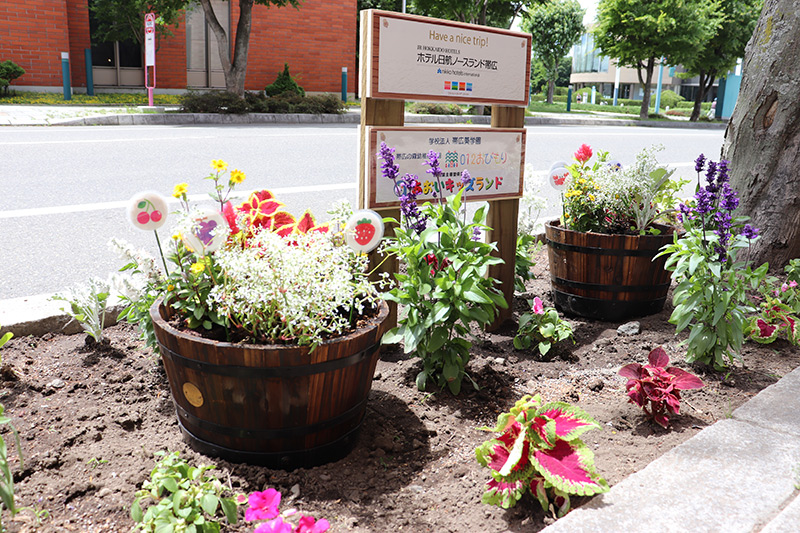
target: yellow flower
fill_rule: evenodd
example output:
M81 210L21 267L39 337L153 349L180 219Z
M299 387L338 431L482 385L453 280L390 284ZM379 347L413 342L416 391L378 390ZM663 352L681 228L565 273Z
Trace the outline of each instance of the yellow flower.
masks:
M167 287L167 291L171 292L175 289L174 285L170 284L168 284Z
M591 194L589 194L589 198L593 203L595 200L595 196Z
M212 168L218 172L221 172L227 169L227 163L220 159L221 160L212 160L211 165Z
M195 263L191 265L190 269L193 274L197 275L203 272L205 267L204 263L199 262L195 262Z
M172 195L176 198L180 198L187 193L188 189L188 184L184 182L185 183L180 183L176 185L175 186Z
M230 184L237 184L241 183L245 180L246 176L242 171L236 169L231 171L230 178Z

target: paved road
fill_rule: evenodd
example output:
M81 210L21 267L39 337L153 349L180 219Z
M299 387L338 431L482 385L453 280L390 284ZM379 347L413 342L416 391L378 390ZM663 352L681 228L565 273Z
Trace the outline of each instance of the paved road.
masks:
M93 276L105 277L121 264L106 246L113 235L155 251L153 236L131 228L124 219L123 208L129 198L138 191L152 188L168 196L177 182L188 181L191 193L200 198L210 187L202 178L210 172L210 159L222 159L247 173L246 189L269 188L278 193L289 209L297 213L306 208L323 215L330 202L344 197L354 203L356 196L358 129L356 125L269 125L185 127L174 126L19 127L0 129L0 159L3 163L0 225L0 299L54 292ZM623 163L632 161L637 151L656 142L666 146L659 160L677 166L680 174L691 178L691 162L699 152L718 158L724 131L594 126L537 126L528 128L527 160L537 181L556 159L566 160L581 143L608 150ZM549 215L560 212L553 194L542 186L542 192L550 195Z

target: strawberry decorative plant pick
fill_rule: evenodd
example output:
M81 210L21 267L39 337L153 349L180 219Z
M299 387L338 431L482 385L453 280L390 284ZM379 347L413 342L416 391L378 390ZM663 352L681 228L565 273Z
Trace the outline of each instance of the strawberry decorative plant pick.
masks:
M365 209L357 211L350 217L345 225L344 232L347 245L357 252L367 252L371 251L377 247L384 233L384 225L381 217L374 211Z
M667 429L669 422L668 413L679 414L680 402L680 390L685 390L701 388L705 384L696 376L679 368L666 366L669 362L669 358L662 346L650 351L648 365L641 365L637 363L628 364L620 369L619 375L629 378L626 387L630 402L642 407L645 413L661 426Z

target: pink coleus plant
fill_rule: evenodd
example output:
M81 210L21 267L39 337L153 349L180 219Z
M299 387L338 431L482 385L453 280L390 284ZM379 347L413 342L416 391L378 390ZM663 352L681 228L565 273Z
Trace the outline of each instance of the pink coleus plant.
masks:
M620 369L619 375L629 378L626 387L630 402L642 407L645 413L661 426L667 429L669 422L668 413L679 414L680 404L680 390L697 389L705 385L697 376L678 368L665 366L669 363L669 358L662 346L652 350L648 356L649 364L643 365L636 363L628 364Z
M537 498L546 512L552 504L558 518L569 511L571 495L589 496L607 491L609 487L606 481L598 476L594 468L593 453L578 437L586 431L600 426L589 415L577 407L561 402L544 403L539 395L526 395L520 399L510 411L499 416L496 427L480 429L500 434L476 448L476 457L480 465L491 469L492 480L488 482L481 501L505 508L513 507L528 491Z

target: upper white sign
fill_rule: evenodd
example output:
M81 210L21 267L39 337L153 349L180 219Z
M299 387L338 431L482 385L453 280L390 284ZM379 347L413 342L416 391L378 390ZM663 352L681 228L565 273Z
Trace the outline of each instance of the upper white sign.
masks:
M362 52L362 97L498 104L524 106L528 104L531 42L530 34L384 11L368 10L362 12L362 31L366 35Z

